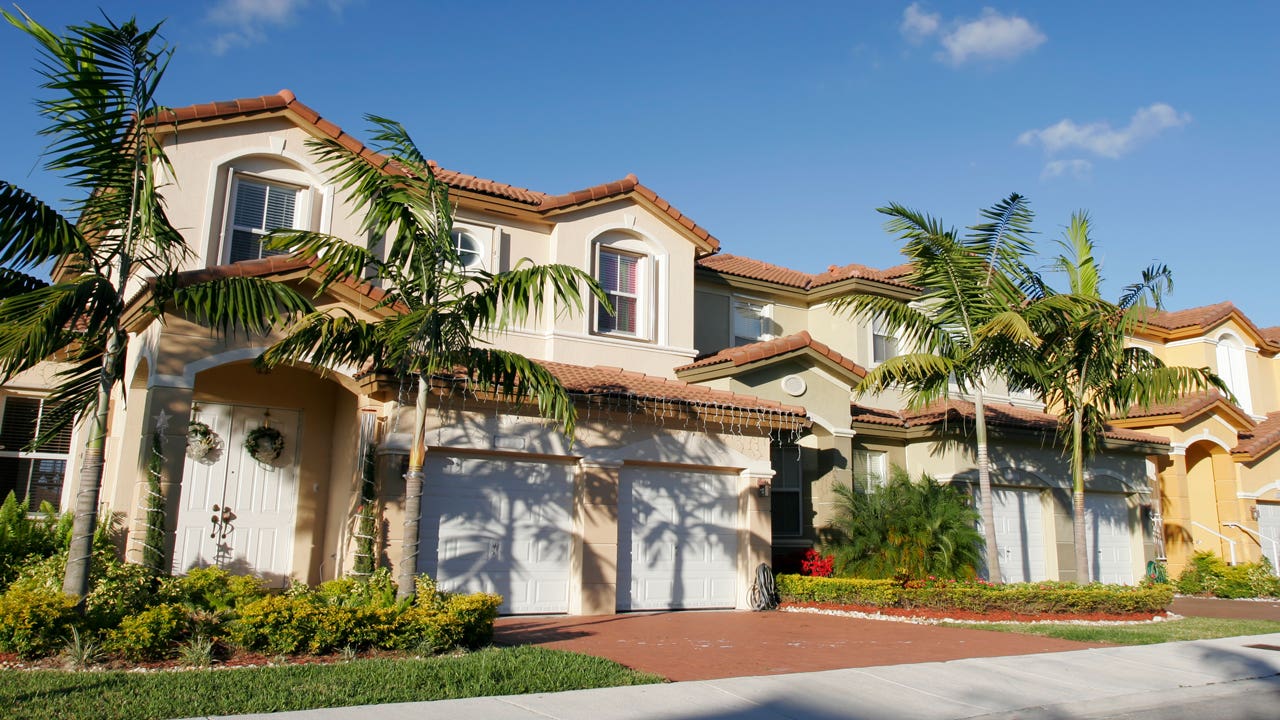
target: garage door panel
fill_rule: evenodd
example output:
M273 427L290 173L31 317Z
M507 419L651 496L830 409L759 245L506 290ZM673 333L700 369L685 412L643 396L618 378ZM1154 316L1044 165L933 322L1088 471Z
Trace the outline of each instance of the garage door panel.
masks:
M737 591L737 523L738 505L736 476L653 469L624 468L620 490L619 527L619 608L624 609L651 609L735 606Z
M1001 581L1006 582L1033 582L1047 579L1047 569L1043 525L1041 490L1003 487L995 487L993 491L994 518L996 530L996 541L1000 557ZM979 503L980 497L975 488L975 497ZM982 532L982 524L980 519L978 526Z
M488 458L436 456L428 459L424 492L419 569L433 576L441 588L449 591L498 593L504 597L501 613L567 612L572 520L572 469L569 465Z
M1086 547L1090 565L1089 576L1091 580L1114 584L1131 584L1133 579L1131 536L1131 515L1126 498L1121 495L1095 494L1086 494Z

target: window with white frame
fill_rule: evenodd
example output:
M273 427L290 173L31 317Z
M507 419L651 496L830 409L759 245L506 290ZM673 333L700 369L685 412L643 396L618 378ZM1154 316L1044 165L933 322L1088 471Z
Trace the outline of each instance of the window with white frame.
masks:
M877 364L896 356L900 353L897 334L892 330L884 319L877 317L872 320L873 362Z
M228 262L237 262L281 254L285 251L263 249L263 238L273 230L303 227L305 189L297 186L274 182L243 174L235 174L232 179L231 206L227 216Z
M649 262L646 256L603 245L597 247L596 278L615 310L611 315L603 305L597 304L596 321L596 331L605 334L642 338L647 337L647 287Z
M477 234L470 230L455 228L452 232L453 247L456 252L462 268L467 271L484 269L484 243L478 239Z
M1252 414L1251 396L1246 361L1246 351L1240 339L1231 334L1222 334L1217 340L1216 356L1217 362L1217 373L1233 394L1240 408L1247 413Z
M749 344L770 339L770 306L762 302L739 298L735 298L732 307L732 345L737 346Z
M46 428L52 408L46 401L40 398L11 395L3 398L3 409L0 415L0 502L12 491L19 501L27 500L31 509L37 509L42 502L48 502L56 508L60 505L63 483L70 449L71 429L66 427L42 446L33 450L29 446Z
M855 491L869 493L875 488L885 485L887 481L886 464L886 452L861 449L854 449L852 458L853 466L853 479Z
M771 447L771 466L775 473L772 482L771 502L772 532L774 537L797 537L803 535L803 507L801 450L798 445L791 443L780 443L775 441Z

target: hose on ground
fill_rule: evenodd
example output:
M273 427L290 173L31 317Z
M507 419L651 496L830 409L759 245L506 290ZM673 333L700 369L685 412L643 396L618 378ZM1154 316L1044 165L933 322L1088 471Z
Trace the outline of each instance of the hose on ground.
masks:
M764 611L776 609L779 603L779 598L777 592L773 573L767 564L762 563L756 568L755 579L751 585L749 598L751 606L754 611Z

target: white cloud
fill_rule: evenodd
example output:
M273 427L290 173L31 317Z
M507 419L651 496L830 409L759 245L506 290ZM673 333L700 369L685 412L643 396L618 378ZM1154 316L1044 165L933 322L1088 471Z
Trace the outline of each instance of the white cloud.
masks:
M311 4L311 0L219 0L206 13L206 21L227 29L215 36L212 42L213 53L221 55L233 48L246 46L263 42L267 37L267 31L273 27L286 27L296 23L300 11ZM348 0L328 0L325 4L333 13L339 13Z
M1005 16L991 8L984 8L982 16L978 19L959 25L943 36L941 42L945 50L945 57L953 64L958 65L972 59L1008 60L1032 50L1045 42L1048 38L1026 19L1018 16Z
M1090 161L1082 159L1072 159L1068 160L1055 160L1046 164L1041 175L1042 180L1068 175L1076 179L1084 179L1090 176L1093 166Z
M1117 158L1129 152L1143 142L1155 137L1165 130L1183 126L1191 122L1191 115L1177 111L1166 103L1156 103L1135 112L1127 126L1117 130L1105 122L1097 122L1081 125L1070 119L1064 119L1055 124L1042 129L1023 132L1018 139L1019 143L1025 145L1041 144L1050 155L1069 149L1079 149L1102 157Z
M918 43L937 32L941 23L941 16L937 13L927 13L923 11L918 3L912 3L904 12L902 21L900 25L900 32L911 42Z

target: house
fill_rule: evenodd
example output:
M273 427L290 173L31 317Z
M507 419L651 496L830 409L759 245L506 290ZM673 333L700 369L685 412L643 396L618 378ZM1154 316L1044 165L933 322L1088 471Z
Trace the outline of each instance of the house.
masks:
M775 567L795 568L803 551L813 546L832 517L835 484L869 486L886 478L889 466L899 465L915 476L926 472L940 481L966 484L975 495L977 484L972 405L961 397L910 413L898 392L857 398L851 392L868 369L899 352L899 339L876 322L855 321L830 309L831 298L848 293L870 293L906 300L919 292L904 281L908 268L875 269L859 265L833 266L821 274L809 274L730 254L715 254L698 259L696 340L700 359L677 369L679 379L806 407L814 425L795 445L774 438L773 526ZM1087 534L1093 566L1084 571L1075 569L1069 468L1056 434L1058 423L1031 394L1011 392L996 383L987 393L996 530L1003 581L1098 579L1131 584L1142 577L1146 562L1160 555L1153 526L1159 512L1153 497L1155 459L1168 453L1168 440L1158 435L1119 426L1108 429L1103 452L1088 463L1086 472Z
M549 195L438 168L456 206L455 242L469 266L497 271L523 261L571 263L596 274L619 310L611 316L593 305L578 315L556 308L493 341L544 362L576 398L580 420L573 444L526 404L519 405L442 377L433 388L419 570L431 573L445 589L486 590L504 595L503 612L598 613L668 607L745 607L754 568L769 559L769 437L801 433L810 423L798 407L680 382L670 369L693 360L693 277L697 258L717 251L718 240L632 176L564 195ZM214 563L283 585L290 577L313 584L349 570L362 462L370 448L376 457L382 562L398 564L409 422L403 381L355 368L285 367L263 374L250 364L276 338L214 333L172 311L160 319L136 311L128 324L127 393L113 397L102 503L125 517L129 557L139 556L151 434L161 433L167 515L166 551L175 572ZM163 188L168 214L193 251L182 283L228 274L269 278L313 293L309 262L262 252L262 235L277 227L314 229L361 241L350 201L318 168L307 140L332 137L356 152L372 152L285 90L275 95L173 109L152 126L166 147L174 177ZM372 320L379 288L355 281L332 286L316 303ZM284 448L275 462L258 462L242 446L250 432L265 424L281 433ZM217 439L209 452L187 453L189 421L204 423ZM39 412L39 403L16 388L5 404L10 414ZM59 448L66 478L76 478L76 444ZM31 497L53 496L58 490L36 482ZM142 286L130 306L143 307L150 288ZM63 507L75 490L72 479L62 485Z
M850 292L914 298L905 267L835 266L813 275L722 252L718 240L634 176L555 196L436 167L456 206L454 241L469 266L499 272L523 261L568 263L593 273L614 302L612 316L594 304L578 315L555 309L489 340L541 361L573 393L580 428L572 445L531 409L441 377L432 386L419 566L446 588L502 593L505 613L598 613L640 609L747 606L754 568L763 561L786 570L818 539L832 515L835 485L872 487L895 465L976 490L972 405L961 397L910 413L898 392L856 397L851 391L868 369L897 353L900 340L876 322L855 322L830 310L830 299ZM362 368L285 367L261 374L250 362L277 338L216 334L172 312L159 319L138 311L129 324L128 390L114 397L102 502L123 517L130 557L139 557L151 436L161 436L167 553L175 572L214 563L283 584L292 578L313 584L352 569L363 462L374 456L380 563L398 564L412 396L404 381ZM1254 414L1278 406L1280 329L1258 330L1236 312L1211 323L1200 315L1158 314L1135 341L1171 362L1213 354L1236 338L1242 360L1254 404L1237 407L1224 400L1116 421L1086 473L1091 568L1074 568L1069 478L1053 418L1032 396L996 387L988 394L997 528L1003 580L1082 579L1136 583L1147 561L1168 554L1172 565L1210 535L1177 542L1159 524L1213 526L1246 553L1244 534L1267 536L1280 496L1273 450L1280 442L1280 415ZM172 109L154 127L165 143L175 178L163 190L171 220L193 251L183 282L232 274L268 278L314 292L309 262L262 252L261 236L276 227L313 228L378 248L379 238L361 238L349 198L326 177L306 143L311 138L334 139L356 152L372 151L285 90L274 95ZM70 506L81 444L74 436L34 454L19 450L43 418L44 367L4 386L0 422L0 487ZM355 280L331 286L316 304L373 320L380 288ZM281 432L285 446L276 462L260 463L243 451L245 437L265 424ZM1239 488L1214 479L1223 500L1204 502L1201 476L1216 477L1229 463L1251 479ZM209 426L217 445L207 455L187 451L189 421ZM146 303L148 288L139 286L133 305Z
M1161 436L1170 443L1170 453L1157 458L1164 546L1171 574L1181 572L1195 551L1212 551L1230 562L1255 562L1267 556L1273 568L1280 568L1280 369L1280 327L1260 328L1231 303L1224 302L1203 307L1153 313L1130 341L1172 364L1212 368L1224 381L1234 397L1229 399L1216 392L1189 396L1174 404L1135 411L1115 424Z

